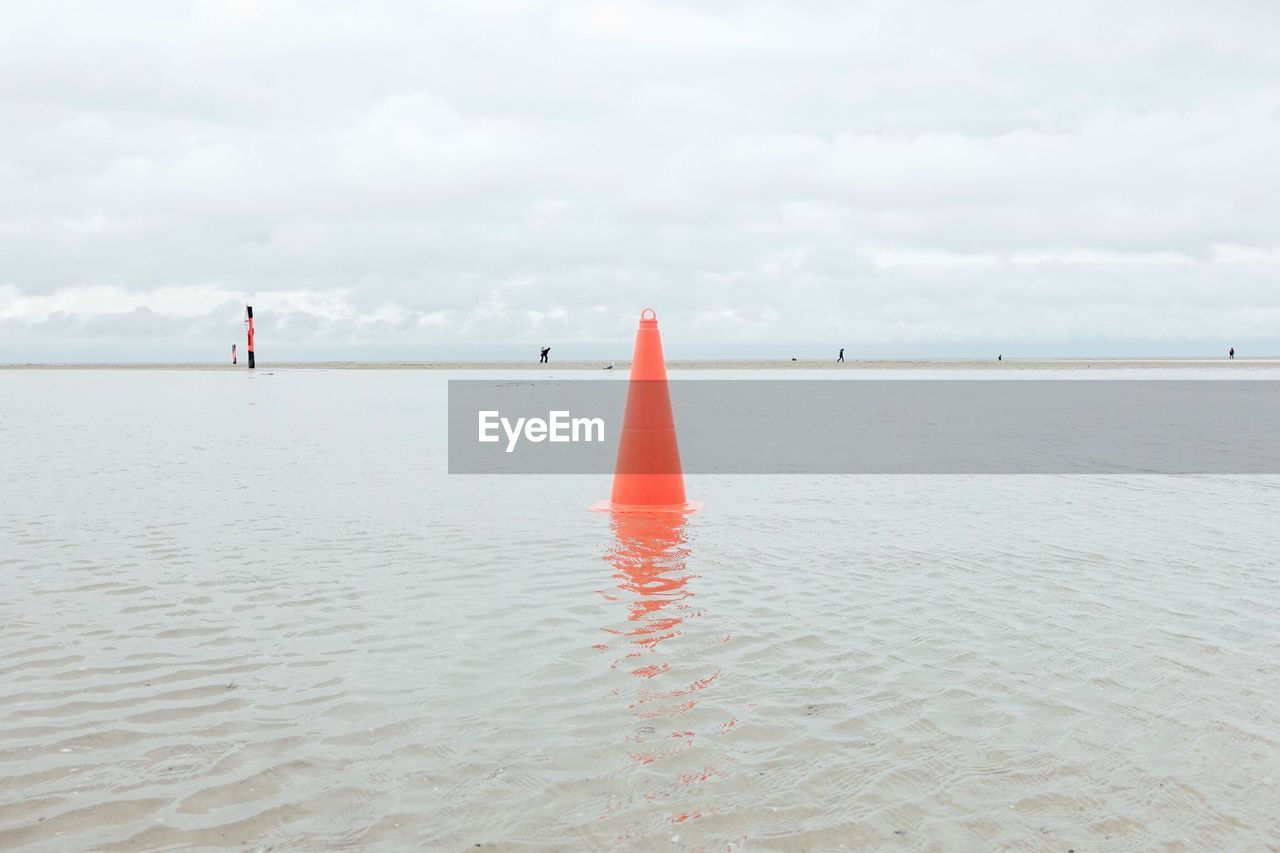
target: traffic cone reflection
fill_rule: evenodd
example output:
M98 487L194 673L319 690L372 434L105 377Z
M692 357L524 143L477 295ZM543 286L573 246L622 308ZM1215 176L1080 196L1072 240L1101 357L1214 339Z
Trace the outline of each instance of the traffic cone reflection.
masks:
M705 739L729 733L737 719L724 719L723 703L707 702L708 690L719 680L720 670L707 650L731 639L698 624L706 614L691 603L697 575L689 571L690 545L685 514L661 511L612 513L613 543L604 556L613 569L619 596L604 594L607 600L625 605L625 622L603 629L616 639L595 648L617 655L610 666L628 673L631 688L620 685L612 692L626 697L635 721L626 743L627 758L647 771L636 779L643 787L644 801L665 804L671 825L702 817L715 809L715 780L725 775L714 763L719 752ZM602 820L619 813L625 802L617 799L608 806ZM696 741L705 749L692 753Z
M633 355L625 414L620 435L611 499L594 508L615 512L690 512L698 508L687 501L661 340L654 309L644 309L640 317Z
M619 513L614 515L612 525L617 543L606 555L607 561L615 568L619 589L636 596L629 603L628 621L637 624L626 633L638 647L651 651L664 640L679 635L678 627L683 620L683 614L664 610L692 594L684 589L690 578L685 568L687 551L684 516L670 513ZM648 671L641 669L636 674L648 675Z

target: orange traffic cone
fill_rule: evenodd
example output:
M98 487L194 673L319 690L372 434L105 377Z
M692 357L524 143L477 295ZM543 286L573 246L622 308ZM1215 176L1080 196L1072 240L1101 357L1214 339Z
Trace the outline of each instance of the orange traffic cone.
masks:
M618 512L691 512L699 507L687 502L661 341L655 311L645 308L640 318L632 361L626 408L621 432L611 499L596 505L593 509Z

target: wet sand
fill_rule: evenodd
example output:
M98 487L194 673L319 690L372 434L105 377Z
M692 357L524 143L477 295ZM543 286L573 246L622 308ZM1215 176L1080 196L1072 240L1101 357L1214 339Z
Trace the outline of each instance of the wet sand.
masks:
M1072 359L984 360L848 360L839 364L830 359L772 360L667 360L668 370L977 370L1008 371L1047 370L1195 369L1216 368L1236 370L1280 367L1280 356L1230 360L1219 358ZM498 370L502 371L575 370L602 370L611 362L607 360L579 360L548 363L505 361L404 361L382 362L343 361L260 361L256 369L375 370ZM0 364L0 369L21 370L247 370L246 364L197 363L16 363ZM628 369L631 361L613 361L615 371Z

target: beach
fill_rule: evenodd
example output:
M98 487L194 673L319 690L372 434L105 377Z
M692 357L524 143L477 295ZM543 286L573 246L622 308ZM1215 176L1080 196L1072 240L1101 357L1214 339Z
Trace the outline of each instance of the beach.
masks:
M699 513L651 525L586 510L609 492L608 476L448 476L443 443L446 380L491 370L273 370L269 362L257 371L0 371L0 434L10 500L0 529L0 849L215 847L355 849L1144 850L1264 849L1280 835L1276 638L1280 635L1275 476L688 476Z
M1227 370L1280 370L1280 357L1226 359L1161 357L1157 358L1105 358L1004 360L940 359L869 360L849 359L838 365L831 359L732 360L728 359L685 360L675 359L666 362L669 371L848 370L895 371L1029 371L1222 369ZM390 362L334 361L272 361L260 358L258 369L318 370L557 371L601 370L611 363L617 371L625 371L631 366L628 360L580 360L548 363L505 361L412 361ZM0 369L23 370L247 370L245 364L193 363L0 363Z
M351 2L70 3L8 2L0 22L0 636L0 853L177 851L511 853L1280 853L1280 166L1280 3L1077 3Z

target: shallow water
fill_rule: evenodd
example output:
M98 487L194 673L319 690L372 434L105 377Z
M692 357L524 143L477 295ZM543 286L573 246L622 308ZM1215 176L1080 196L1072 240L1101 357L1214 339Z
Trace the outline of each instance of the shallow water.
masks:
M586 512L610 487L602 477L450 477L444 474L444 373L313 371L237 372L0 372L0 454L4 475L0 544L0 849L201 847L598 849L1257 850L1280 840L1280 477L702 477L688 483L706 508L682 524Z

